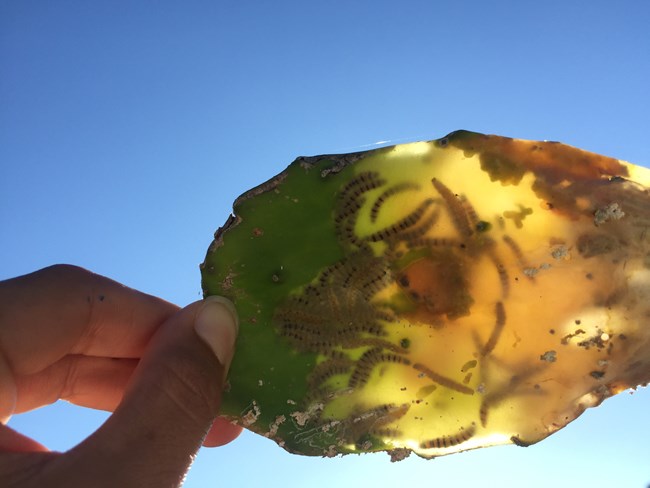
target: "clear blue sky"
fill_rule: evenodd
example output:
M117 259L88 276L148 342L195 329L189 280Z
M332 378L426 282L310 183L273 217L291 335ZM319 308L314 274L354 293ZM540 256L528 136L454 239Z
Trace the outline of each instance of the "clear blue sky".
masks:
M8 0L0 4L0 280L62 261L77 264L183 306L201 297L199 267L214 230L224 222L237 195L282 170L295 156L356 150L380 141L402 142L436 138L458 128L524 138L557 140L640 164L650 164L650 4L646 0L511 2L459 1L206 1L54 1ZM571 486L644 488L650 481L650 390L611 399L539 445L525 449L512 446L471 452L427 462L413 457L393 465L384 454L323 460L289 455L268 440L248 433L227 447L201 452L185 486L261 486L306 487L344 486ZM13 418L10 424L54 449L68 449L103 422L105 414L60 404Z

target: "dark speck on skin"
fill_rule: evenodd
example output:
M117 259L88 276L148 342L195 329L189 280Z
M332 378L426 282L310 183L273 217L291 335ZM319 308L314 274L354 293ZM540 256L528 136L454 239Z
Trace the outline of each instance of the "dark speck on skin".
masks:
M99 295L98 298L100 302L104 301L105 297L104 295Z

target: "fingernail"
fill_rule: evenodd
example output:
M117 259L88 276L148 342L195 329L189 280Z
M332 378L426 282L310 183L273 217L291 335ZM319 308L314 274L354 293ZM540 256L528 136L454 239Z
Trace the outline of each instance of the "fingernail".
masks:
M210 296L205 299L202 307L197 316L194 326L196 332L201 338L212 350L224 368L224 379L228 370L234 354L234 346L238 331L238 319L236 310L232 302L223 297L215 296Z

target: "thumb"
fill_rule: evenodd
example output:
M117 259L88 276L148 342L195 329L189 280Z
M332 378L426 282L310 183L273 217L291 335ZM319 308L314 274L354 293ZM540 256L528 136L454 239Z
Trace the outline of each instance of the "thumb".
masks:
M99 479L108 486L179 486L191 462L217 415L226 374L232 359L238 327L236 312L232 303L222 297L210 297L186 307L163 324L152 340L136 371L121 403L113 414L99 430L68 454L74 464L87 470L94 484Z

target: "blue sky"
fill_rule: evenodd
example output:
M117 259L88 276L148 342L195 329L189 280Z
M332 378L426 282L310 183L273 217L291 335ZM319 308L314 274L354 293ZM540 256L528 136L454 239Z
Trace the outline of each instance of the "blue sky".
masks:
M360 150L381 141L403 142L436 138L458 128L523 138L557 140L639 164L650 164L650 3L643 0L514 2L362 1L295 2L207 1L24 1L0 3L0 280L59 262L74 263L184 306L200 297L199 266L215 229L224 222L237 195L279 172L297 156ZM302 487L453 483L457 486L610 486L645 487L650 481L650 393L647 389L613 398L542 443L526 449L509 446L461 454L428 462L414 458L392 465L385 454L327 460L291 456L266 439L247 433L228 447L200 452L185 486L269 486L269 475L284 487ZM60 404L13 418L10 424L54 449L68 449L103 422L105 414Z

